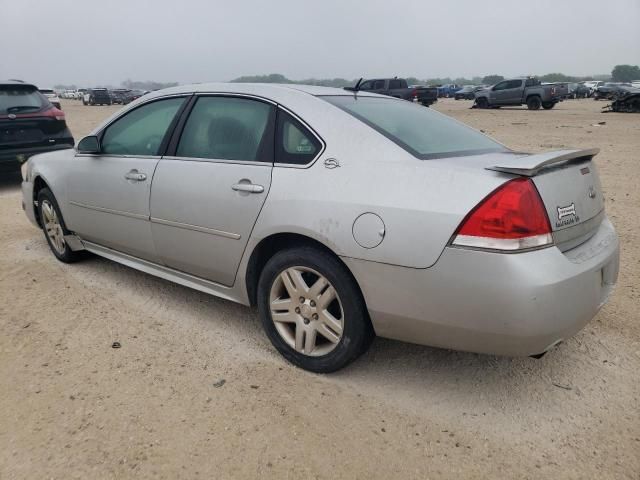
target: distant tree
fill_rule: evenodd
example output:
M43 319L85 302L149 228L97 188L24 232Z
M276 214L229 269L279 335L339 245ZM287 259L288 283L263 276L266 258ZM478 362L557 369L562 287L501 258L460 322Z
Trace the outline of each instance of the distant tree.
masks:
M132 81L131 79L127 79L121 83L122 87L130 89L143 90L158 90L175 86L179 84L176 82L167 82L145 81Z
M540 81L545 82L575 82L579 81L579 77L572 76L566 75L562 73L548 73L538 77Z
M630 82L636 80L640 80L640 67L636 65L616 65L613 69L611 75L613 81L622 82Z
M56 90L75 90L78 88L75 84L67 85L61 84L57 84L52 87Z
M273 74L265 75L243 76L234 79L230 82L239 83L294 83L283 75L282 74L272 73Z
M493 74L495 75L488 75L484 77L483 76L482 83L488 85L493 85L504 80L504 76Z

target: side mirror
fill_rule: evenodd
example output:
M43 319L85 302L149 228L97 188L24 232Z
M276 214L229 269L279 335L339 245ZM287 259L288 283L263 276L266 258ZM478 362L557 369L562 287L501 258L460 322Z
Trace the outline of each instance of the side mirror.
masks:
M77 147L77 153L88 154L95 154L100 153L100 146L99 142L98 137L94 135L84 137L78 144Z

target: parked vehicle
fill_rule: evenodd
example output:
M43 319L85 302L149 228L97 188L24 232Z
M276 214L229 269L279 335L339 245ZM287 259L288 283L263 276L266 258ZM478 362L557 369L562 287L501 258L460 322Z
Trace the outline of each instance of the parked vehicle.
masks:
M406 80L401 78L388 78L386 79L371 79L365 80L361 79L355 87L345 87L345 90L354 91L362 91L380 94L415 102L428 106L436 102L438 93L436 88L421 86L409 87Z
M140 90L129 90L124 94L123 99L123 104L128 104L149 92L147 92Z
M466 85L459 90L455 92L454 96L455 100L460 100L462 99L471 100L475 99L475 91L479 88L473 85Z
M109 91L109 93L112 105L113 104L124 104L124 100L127 95L130 91L130 89L113 89Z
M0 81L0 172L18 171L20 163L37 153L70 148L74 146L74 140L66 124L64 112L52 105L48 98L39 92L36 86L24 82L8 81Z
M594 100L608 99L608 100L612 99L616 96L623 92L625 92L627 87L633 87L630 83L607 82L597 88L593 94Z
M441 97L450 98L448 97L453 97L456 92L462 88L464 88L460 85L456 84L446 84L438 87L438 96Z
M60 99L53 89L48 89L40 88L39 91L42 94L48 99L50 103L56 107L58 109L62 110L61 103Z
M589 92L589 97L591 97L595 92L595 90L601 86L603 86L605 82L603 81L587 81L583 82L585 86L589 88L590 94Z
M502 81L490 88L476 92L476 101L475 105L479 108L487 108L505 106L510 106L526 104L530 110L537 110L541 107L548 110L553 108L566 94L566 87L560 87L556 85L542 85L538 79L531 77L522 77Z
M570 85L569 98L588 98L590 94L590 88L583 83L572 83Z
M105 88L93 88L88 90L85 94L83 98L83 105L111 105L112 103L111 97L108 90Z
M330 372L347 365L366 349L373 335L448 348L505 355L539 355L577 332L593 318L612 290L617 277L619 249L616 232L604 213L604 200L593 158L597 150L566 150L530 155L516 152L442 114L399 99L322 87L293 85L205 84L177 87L153 93L113 116L71 150L32 157L23 168L23 199L28 219L41 227L55 257L64 262L74 262L83 249L172 281L247 305L257 305L265 331L277 350L293 364L315 372Z

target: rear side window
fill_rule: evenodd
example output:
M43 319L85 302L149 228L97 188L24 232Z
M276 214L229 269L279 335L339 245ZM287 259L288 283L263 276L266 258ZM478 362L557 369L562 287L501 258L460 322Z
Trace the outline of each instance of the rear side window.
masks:
M311 163L323 147L320 142L311 132L292 116L281 110L278 113L278 122L276 134L276 163L284 164L303 165Z
M507 151L506 148L484 135L450 118L431 109L416 105L411 102L384 97L345 95L319 97L338 107L377 131L416 157L422 159L459 156L502 151Z
M389 89L398 89L403 88L401 80L396 79L392 79L389 83Z
M49 105L48 99L39 93L35 87L27 85L2 85L0 88L0 115L14 114L36 112Z
M199 98L190 114L183 131L176 152L176 156L197 158L272 162L272 142L268 137L273 135L273 130L267 127L272 123L273 106L257 100L242 98L212 96Z
M102 153L108 155L122 155L157 156L166 133L180 107L185 100L184 98L172 98L157 101L147 104L133 110L117 120L106 129L101 142Z

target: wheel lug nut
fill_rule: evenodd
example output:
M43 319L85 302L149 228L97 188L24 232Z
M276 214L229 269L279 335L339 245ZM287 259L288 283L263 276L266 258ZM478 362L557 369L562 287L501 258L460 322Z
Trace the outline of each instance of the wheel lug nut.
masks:
M318 320L318 314L316 313L315 312L312 316L313 320Z
M316 302L312 300L310 302L310 306L313 307L315 307L316 306Z
M311 321L307 318L304 318L304 322L305 324L309 324L310 322Z
M298 315L300 312L301 311L299 307L297 307L296 306L295 311Z
M300 297L299 299L300 303L304 303L305 302L305 298L304 297Z

